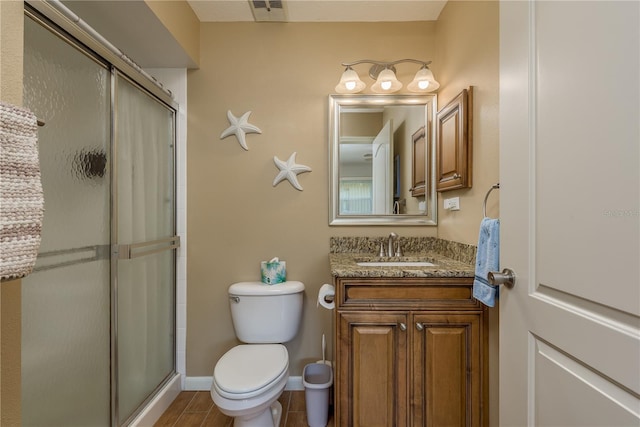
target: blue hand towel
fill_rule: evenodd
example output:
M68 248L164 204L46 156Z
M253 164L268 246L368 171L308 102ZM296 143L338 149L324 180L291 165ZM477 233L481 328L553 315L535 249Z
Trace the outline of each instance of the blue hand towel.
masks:
M499 267L499 245L500 241L499 232L499 219L493 219L486 217L482 221L480 227L473 287L473 296L486 305L490 307L494 307L496 298L498 295L498 287L490 285L487 280L487 273L490 271L498 271Z

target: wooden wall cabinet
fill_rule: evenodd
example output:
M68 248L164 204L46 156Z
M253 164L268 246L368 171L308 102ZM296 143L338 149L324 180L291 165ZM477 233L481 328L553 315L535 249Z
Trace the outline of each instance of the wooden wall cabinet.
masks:
M463 188L471 188L472 184L472 111L473 87L463 91L437 113L436 122L436 190L440 192Z
M471 297L472 279L432 278L399 278L393 279L371 278L336 278L336 335L335 424L341 426L365 427L370 426L446 426L483 427L488 425L487 317L485 307Z

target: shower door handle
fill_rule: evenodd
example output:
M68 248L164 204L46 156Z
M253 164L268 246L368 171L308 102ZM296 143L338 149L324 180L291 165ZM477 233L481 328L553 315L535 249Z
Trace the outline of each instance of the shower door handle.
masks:
M173 236L173 237L140 243L130 244L113 245L112 250L113 255L118 259L123 260L131 259L178 248L180 247L180 236Z

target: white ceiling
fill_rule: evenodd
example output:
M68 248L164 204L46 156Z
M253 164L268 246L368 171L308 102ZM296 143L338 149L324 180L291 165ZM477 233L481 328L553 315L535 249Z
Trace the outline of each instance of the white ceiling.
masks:
M288 22L369 22L392 21L436 21L447 0L285 0L284 5ZM201 22L255 21L248 0L187 0Z

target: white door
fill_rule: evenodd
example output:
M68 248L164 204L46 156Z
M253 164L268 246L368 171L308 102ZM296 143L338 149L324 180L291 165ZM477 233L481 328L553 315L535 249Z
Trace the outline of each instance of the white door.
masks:
M390 120L385 123L382 129L372 142L372 181L373 203L373 214L391 214L393 200L392 185L392 179L393 175L391 157L392 159L392 151L393 130L392 121Z
M504 1L500 6L500 126L501 266L513 269L517 276L515 288L500 291L500 426L640 426L640 3L636 1L532 1Z

